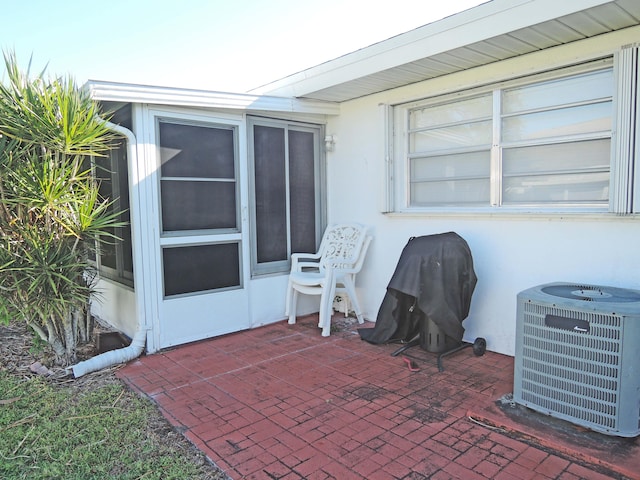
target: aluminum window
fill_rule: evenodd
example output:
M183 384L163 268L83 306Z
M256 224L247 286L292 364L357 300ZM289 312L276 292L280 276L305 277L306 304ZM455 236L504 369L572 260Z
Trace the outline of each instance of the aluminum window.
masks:
M394 157L406 159L395 172L396 210L501 209L539 209L608 211L610 201L612 134L615 116L615 81L612 61L596 64L484 88L397 106L392 109Z
M162 229L161 235L164 294L165 298L242 288L241 263L241 239L239 209L237 127L231 124L208 123L164 117L157 119L158 148L160 168L160 194Z
M164 274L164 293L165 297L177 295L241 287L240 260L240 252L239 243L222 243L220 244L196 245L165 247L162 251Z
M217 125L199 125L163 120L158 122L158 127L160 142L162 226L163 232L177 232L228 229L234 230L238 228L236 209L237 200L235 131L232 127Z
M315 252L322 232L322 171L320 159L320 141L322 130L320 126L263 118L250 118L249 123L249 143L251 196L252 250L252 274L257 275L288 271L290 267L290 254L298 252Z
M97 257L97 265L101 275L112 280L133 287L133 271L132 238L130 222L130 204L129 200L127 146L124 138L112 148L107 156L93 158L93 165L95 177L99 182L99 190L102 197L110 200L109 212L119 211L118 221L124 224L121 226L107 229L110 236L100 244Z

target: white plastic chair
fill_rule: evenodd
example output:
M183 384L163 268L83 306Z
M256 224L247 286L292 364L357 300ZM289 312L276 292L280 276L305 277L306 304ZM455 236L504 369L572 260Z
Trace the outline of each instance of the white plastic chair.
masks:
M288 323L295 324L298 294L315 295L320 295L319 327L322 328L322 336L330 336L332 305L336 294L346 294L351 302L359 324L364 323L360 306L355 292L355 278L362 266L371 238L367 233L366 227L356 224L338 224L327 227L317 254L300 253L292 254L292 265L288 283L286 303L286 314L289 318Z

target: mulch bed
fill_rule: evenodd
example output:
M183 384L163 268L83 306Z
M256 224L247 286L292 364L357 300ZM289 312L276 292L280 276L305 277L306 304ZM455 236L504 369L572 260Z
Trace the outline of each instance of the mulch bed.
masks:
M81 387L92 384L102 385L121 382L115 377L114 372L122 366L117 365L79 378L74 378L65 368L55 365L53 360L54 356L49 347L41 342L36 342L25 325L16 322L8 325L0 324L0 369L17 376L30 377L36 375L43 375L56 384L77 387ZM77 349L78 361L86 360L94 355L95 349L95 342L90 342ZM97 326L98 331L103 327Z

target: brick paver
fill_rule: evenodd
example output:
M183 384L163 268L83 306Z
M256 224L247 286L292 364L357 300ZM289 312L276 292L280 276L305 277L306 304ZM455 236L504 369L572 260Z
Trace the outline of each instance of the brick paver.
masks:
M398 345L375 346L359 340L354 322L342 321L342 328L327 338L321 337L316 315L297 320L297 325L278 324L203 341L137 359L117 372L120 378L136 390L154 400L167 419L233 479L405 480L422 479L520 479L599 480L625 477L589 463L589 459L573 457L566 451L559 452L468 418L466 413L493 404L500 396L511 391L513 379L513 358L489 352L476 358L469 348L444 359L445 372L438 372L435 355L420 350L412 354L421 370L411 373L402 358L390 356Z

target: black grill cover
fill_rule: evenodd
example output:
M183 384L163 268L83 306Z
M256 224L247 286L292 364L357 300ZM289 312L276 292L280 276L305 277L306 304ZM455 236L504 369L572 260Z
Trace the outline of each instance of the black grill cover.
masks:
M462 322L468 315L472 296L477 280L474 270L471 252L466 241L454 232L410 238L403 250L378 313L375 328L359 329L361 339L378 344L396 341L410 341L420 335L421 346L425 349L427 320L428 318L451 340L458 343L462 341L464 330Z

